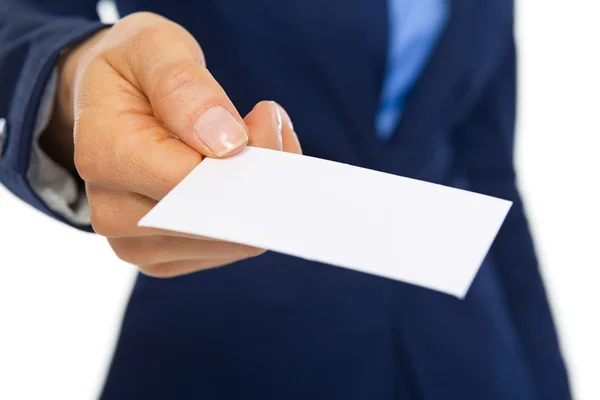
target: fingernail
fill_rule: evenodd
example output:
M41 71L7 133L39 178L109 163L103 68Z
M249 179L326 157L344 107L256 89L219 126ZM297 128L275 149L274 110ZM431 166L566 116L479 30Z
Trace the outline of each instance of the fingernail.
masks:
M275 101L270 101L269 104L273 121L273 124L275 127L279 144L279 148L281 151L283 147L282 128L282 109Z
M208 109L198 120L194 127L194 130L198 138L217 156L223 156L240 147L246 144L248 140L246 132L240 123L224 108L220 106L215 106Z

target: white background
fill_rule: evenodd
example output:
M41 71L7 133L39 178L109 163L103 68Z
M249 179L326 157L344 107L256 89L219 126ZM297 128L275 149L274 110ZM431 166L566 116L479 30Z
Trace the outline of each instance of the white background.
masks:
M600 291L597 287L600 282L600 80L600 8L595 0L520 0L517 10L517 35L520 52L520 84L517 157L521 185L535 236L545 278L560 331L561 341L568 364L576 399L592 400L600 399L600 311ZM116 259L103 239L67 228L37 213L0 188L0 399L91 399L96 397L101 386L111 354L121 317L134 277L134 269Z

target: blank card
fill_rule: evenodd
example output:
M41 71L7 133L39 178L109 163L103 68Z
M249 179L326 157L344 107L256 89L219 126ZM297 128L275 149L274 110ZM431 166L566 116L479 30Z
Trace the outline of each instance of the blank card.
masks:
M450 294L462 298L466 293L494 239L512 203L505 200L448 187L316 158L251 147L247 147L238 155L224 159L206 159L195 169L142 219L138 225L204 236L239 243L397 280Z

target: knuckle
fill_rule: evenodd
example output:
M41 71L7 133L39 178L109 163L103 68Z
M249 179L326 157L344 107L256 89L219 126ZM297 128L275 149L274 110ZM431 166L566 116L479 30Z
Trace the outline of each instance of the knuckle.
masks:
M143 51L151 48L155 48L163 39L165 33L164 29L164 25L159 23L158 24L148 24L137 30L132 33L129 38L131 40L129 44L137 51Z
M109 239L109 242L113 251L118 258L123 261L138 266L147 262L146 258L147 258L143 251L144 246L139 244L144 240L140 238L119 238L115 239Z
M137 265L136 254L135 250L129 241L125 239L108 239L110 245L113 251L118 258L123 261L132 264Z
M114 231L110 225L98 219L94 220L94 217L92 213L91 220L91 224L93 229L95 233L106 238L114 236Z
M86 133L85 124L82 120L82 118L77 118L75 122L74 131L74 163L77 171L83 180L87 182L95 180L100 174L101 169L98 164L98 147L90 143Z
M92 154L88 151L76 148L74 155L74 161L76 169L78 173L83 180L87 182L93 181L98 174L98 170L97 165Z
M198 68L198 64L192 61L189 61L176 66L172 66L158 74L154 97L160 99L168 100L181 93L184 92L198 93L199 86L195 72Z
M101 189L89 185L86 187L90 208L90 222L94 230L98 235L110 238L115 238L123 235L126 231L126 220L123 216L111 195L109 195Z
M104 73L103 69L105 64L101 61L101 57L98 50L94 48L94 51L89 51L80 61L80 66L77 73L76 84L73 95L74 108L76 115L82 111L98 102L99 88L101 93L101 89L105 87L103 84L103 79L100 78Z
M95 206L90 205L90 222L94 231L99 235L105 237L109 237L116 236L118 230L113 221L109 213L103 213L101 207Z
M126 35L126 40L123 41L124 49L132 52L132 54L138 55L146 53L150 50L155 50L152 54L156 57L163 57L172 52L180 52L188 54L198 62L204 64L204 55L200 46L194 37L184 28L176 23L163 18L163 17L154 16L151 18L144 18L143 22L135 24L135 28ZM157 58L156 61L162 61Z
M175 277L182 274L178 269L174 267L174 263L162 263L164 264L159 264L139 265L138 267L142 273L148 276L156 278L170 278Z
M118 257L124 261L138 266L158 263L163 258L164 246L161 245L163 237L161 236L156 236L152 237L126 238L115 240L114 243L113 250Z

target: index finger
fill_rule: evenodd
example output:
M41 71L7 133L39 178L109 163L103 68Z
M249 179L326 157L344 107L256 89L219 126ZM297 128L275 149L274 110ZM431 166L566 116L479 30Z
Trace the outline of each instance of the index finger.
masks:
M86 182L97 186L125 192L134 192L155 200L160 200L202 161L203 156L173 136L151 116L127 112L119 112L114 109L105 107L89 108L79 114L76 125L75 146L75 153L78 172Z

